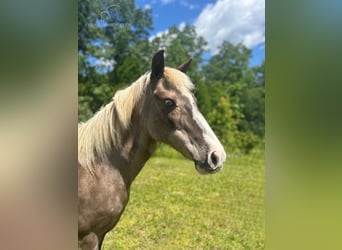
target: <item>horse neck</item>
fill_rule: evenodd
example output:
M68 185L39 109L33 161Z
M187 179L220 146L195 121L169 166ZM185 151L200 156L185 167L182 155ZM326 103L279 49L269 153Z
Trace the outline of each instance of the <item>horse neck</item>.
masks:
M121 159L122 164L120 168L120 171L125 180L128 185L130 185L139 173L156 148L156 142L149 134L142 121L144 119L140 119L140 113L136 109L132 115L132 119L130 128L126 132L122 142L122 147L120 151L117 159ZM138 107L135 108L138 109Z
M124 91L117 93L114 99L114 104L119 104L114 113L114 120L127 121L122 124L120 131L121 133L119 146L114 150L114 154L112 158L113 163L120 171L127 184L130 185L137 175L138 175L142 168L153 152L156 146L156 141L151 137L147 131L144 120L141 116L142 111L141 111L146 93L148 75L146 74ZM129 108L129 110L121 109L123 108Z

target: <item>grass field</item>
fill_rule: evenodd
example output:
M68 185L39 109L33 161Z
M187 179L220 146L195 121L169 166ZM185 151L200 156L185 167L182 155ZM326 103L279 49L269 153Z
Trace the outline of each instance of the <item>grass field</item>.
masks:
M177 156L169 158L154 156L148 162L132 185L130 200L122 217L115 229L108 233L104 241L104 250L115 249L263 249L265 237L264 229L265 225L264 204L264 154L259 149L249 154L230 158L222 171L214 175L201 175L197 173L192 162Z

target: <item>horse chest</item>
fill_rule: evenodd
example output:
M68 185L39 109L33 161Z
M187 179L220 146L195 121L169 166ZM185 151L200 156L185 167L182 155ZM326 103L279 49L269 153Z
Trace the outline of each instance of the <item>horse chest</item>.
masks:
M99 233L105 233L114 227L118 221L128 201L129 191L122 178L118 173L118 171L114 170L110 167L106 166L101 166L95 170L95 176L89 176L86 178L82 178L82 180L79 184L79 228L86 232L92 230L96 231Z

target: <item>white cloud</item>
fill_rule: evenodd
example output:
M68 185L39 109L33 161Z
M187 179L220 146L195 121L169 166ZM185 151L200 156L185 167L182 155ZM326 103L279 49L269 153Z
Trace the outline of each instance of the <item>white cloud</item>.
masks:
M186 22L181 22L178 27L179 30L183 30L185 27L186 26Z
M199 6L198 4L189 3L187 0L179 0L181 1L177 1L177 3L184 7L189 8L187 9L192 10L200 7ZM161 2L163 5L167 5L172 3L176 1L174 0L161 0Z
M173 2L175 0L161 0L162 4L168 4Z
M181 5L191 10L198 8L199 8L199 5L195 4L192 4L185 0L181 0L180 2L180 6Z
M152 8L150 4L145 4L144 7L144 9L151 9Z
M168 33L168 29L165 29L167 30L157 32L155 35L149 37L149 40L150 42L157 37L162 37L163 35L167 35ZM182 31L185 27L186 26L186 22L182 22L178 25L178 29ZM175 37L175 36L171 36L170 39L176 38Z
M229 41L234 44L241 42L247 47L252 48L265 42L265 0L219 0L214 4L208 4L203 10L195 21L194 23L197 33L205 38L208 43L208 47L212 53L217 53L217 47L225 40Z

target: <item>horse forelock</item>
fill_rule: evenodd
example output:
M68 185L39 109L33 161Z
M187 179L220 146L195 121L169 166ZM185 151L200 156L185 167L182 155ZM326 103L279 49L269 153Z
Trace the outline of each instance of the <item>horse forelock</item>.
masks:
M188 76L179 70L174 68L165 67L164 70L164 77L169 84L173 86L177 89L182 93L186 93L190 91L193 91L194 87L194 85Z

